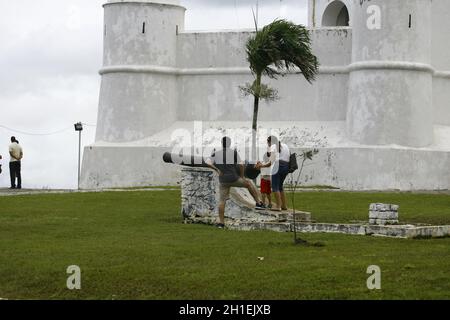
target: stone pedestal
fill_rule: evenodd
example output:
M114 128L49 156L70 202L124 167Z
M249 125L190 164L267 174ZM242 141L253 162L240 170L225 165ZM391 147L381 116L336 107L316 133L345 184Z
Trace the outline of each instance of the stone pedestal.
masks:
M216 211L218 206L218 197L219 193L215 175L212 170L200 168L183 168L182 171L181 187L182 207L183 218L188 219L192 217L205 217L213 215Z
M200 168L193 168L187 167L182 169L181 190L182 188L182 213L184 218L188 220L194 220L197 218L208 218L214 220L218 218L218 206L220 198L219 180L217 174L210 169ZM225 217L231 219L242 219L251 217L256 204L247 190L243 189L232 188L230 192L230 198L227 202L225 212Z
M374 225L393 225L399 223L399 217L398 213L399 205L375 203L377 204L371 204L369 210L369 224Z

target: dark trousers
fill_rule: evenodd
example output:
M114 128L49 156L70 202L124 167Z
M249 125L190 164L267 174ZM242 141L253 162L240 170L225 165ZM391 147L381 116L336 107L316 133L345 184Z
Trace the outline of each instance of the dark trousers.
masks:
M272 182L271 180L272 186L272 191L275 192L284 192L284 183L289 173L289 165L285 163L280 162L279 165L277 173L274 175L272 175Z
M21 163L20 161L16 161L14 162L10 162L9 165L10 169L11 187L14 188L16 187L15 181L16 183L16 177L17 179L17 188L21 188Z

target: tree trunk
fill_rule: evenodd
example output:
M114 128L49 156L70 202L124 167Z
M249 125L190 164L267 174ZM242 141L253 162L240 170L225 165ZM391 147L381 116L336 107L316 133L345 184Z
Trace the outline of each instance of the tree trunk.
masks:
M252 131L252 147L251 160L257 161L258 160L256 140L258 127L258 122L259 104L261 85L261 76L262 75L258 74L255 81L256 87L254 99L254 110L253 114Z

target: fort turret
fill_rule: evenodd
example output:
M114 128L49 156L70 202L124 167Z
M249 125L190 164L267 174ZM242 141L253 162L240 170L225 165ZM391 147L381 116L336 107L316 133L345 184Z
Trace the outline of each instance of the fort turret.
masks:
M102 80L99 104L98 124L96 136L96 141L111 142L126 142L135 141L150 136L172 124L176 120L177 98L176 76L173 70L176 66L177 46L177 34L184 29L185 8L178 5L178 1L173 0L157 1L142 0L138 1L119 1L109 0L104 6L104 65L100 72Z
M414 147L424 147L433 143L433 94L432 85L434 70L431 64L431 41L432 21L431 8L432 0L373 0L369 1L354 0L352 20L353 36L352 63L349 67L350 71L347 122L347 128L350 139L366 145L398 145Z

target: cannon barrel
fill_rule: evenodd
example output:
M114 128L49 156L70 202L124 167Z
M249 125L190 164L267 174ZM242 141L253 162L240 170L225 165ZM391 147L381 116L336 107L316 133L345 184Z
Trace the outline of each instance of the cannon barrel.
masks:
M191 167L205 168L209 168L205 161L202 157L199 157L191 155L187 156L183 155L178 155L167 152L163 156L163 162L171 164L177 164L182 166ZM260 170L256 169L254 164L245 163L245 176L250 179L256 179L260 174Z
M201 157L197 157L192 155L190 156L178 155L167 152L163 155L163 160L165 163L176 164L183 166L192 167L208 168L208 166L205 162L205 160Z

